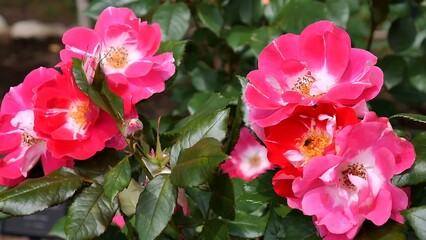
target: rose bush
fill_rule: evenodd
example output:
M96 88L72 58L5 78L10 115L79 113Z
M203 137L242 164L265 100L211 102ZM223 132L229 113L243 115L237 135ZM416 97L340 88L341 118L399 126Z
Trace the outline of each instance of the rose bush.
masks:
M0 219L29 215L66 202L67 215L53 227L52 235L68 239L247 239L397 239L415 235L421 239L425 239L425 150L424 117L421 103L425 97L420 79L426 76L421 67L424 56L410 55L425 44L407 42L409 31L399 40L398 25L411 26L404 13L396 20L386 14L396 3L377 3L352 5L345 1L279 1L238 0L219 3L213 1L148 1L120 2L114 8L103 1L94 1L86 13L98 19L92 28L74 27L63 35L64 48L56 68L39 68L31 72L19 86L11 88L2 101L0 112L0 196ZM387 45L380 41L378 28L392 22ZM356 26L349 18L363 12L371 12L371 19ZM399 109L387 111L386 100ZM372 27L367 35L359 29ZM392 56L382 55L387 51L396 51ZM415 7L422 15L424 9L420 5ZM399 114L403 109L411 112Z

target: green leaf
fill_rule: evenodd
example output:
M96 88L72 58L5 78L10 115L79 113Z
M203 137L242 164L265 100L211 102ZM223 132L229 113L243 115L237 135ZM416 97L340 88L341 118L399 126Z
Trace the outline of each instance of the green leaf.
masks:
M4 220L9 218L12 217L13 217L13 216L0 212L0 220Z
M426 102L426 94L423 92L421 92L408 81L404 81L396 87L390 90L390 93L393 95L394 99L400 102L412 105L420 105ZM424 75L420 74L416 76L420 77L415 81L419 80L420 81L423 76ZM410 71L410 67L411 61L410 61L408 69L409 73L409 75L411 75Z
M101 97L99 93L94 90L89 84L83 68L83 64L82 60L75 58L73 58L72 70L74 77L76 83L80 90L84 92L96 105L106 112L110 113L111 115L110 109L106 106Z
M424 38L421 44L421 50L424 56L425 54L426 56L426 38Z
M182 134L191 130L190 125L197 125L203 122L207 118L211 117L211 115L221 111L228 105L230 101L226 98L214 92L204 103L205 104L200 105L199 110L195 111L193 115L187 117L181 120L176 124L175 129L166 133L169 135Z
M252 33L256 30L253 28L242 26L235 26L227 32L226 39L228 45L232 48L234 52L238 52L243 50L244 49L246 45L250 44Z
M177 195L177 191L170 181L170 175L161 174L149 181L144 192L141 193L138 203L136 213L136 227L140 240L154 240L163 230L166 227L172 216L176 202Z
M77 175L74 170L66 168L61 168L43 177L32 179L28 179L17 186L13 188L6 190L0 192L0 212L15 216L19 216L30 215L43 210L49 207L61 204L74 195L75 191L81 187L83 183L83 178Z
M279 205L279 206L274 208L273 210L276 214L282 218L285 218L293 209L289 207L286 205Z
M401 113L392 116L389 118L404 118L419 122L424 123L426 123L426 116L424 115L409 113Z
M410 209L403 211L403 214L408 221L411 226L414 230L418 238L422 239L426 239L426 206L422 206L420 207L410 208Z
M205 225L204 224L203 229L199 237L200 240L225 240L229 239L228 233L228 229L225 223L218 219L213 219L208 221L207 221Z
M203 109L201 108L212 95L212 93L210 93L196 92L191 98L187 104L188 112L192 115L197 111Z
M272 210L270 213L268 222L266 226L264 238L264 240L284 240L286 235L286 231L285 227L283 223L283 218L279 216L276 212Z
M53 225L48 234L48 236L55 237L57 237L61 239L65 239L66 237L65 230L65 226L66 216L65 216L63 217L62 217Z
M189 23L191 15L190 11L187 6L183 3L172 3L168 2L161 5L153 15L152 21L160 24L161 28L162 36L162 41L175 40L179 40L183 38L185 34L189 27Z
M3 220L11 217L13 216L0 212L0 220ZM8 190L8 188L4 186L0 186L0 192Z
M116 95L110 90L106 80L106 77L99 63L96 69L95 74L92 85L89 85L85 72L83 68L83 63L81 59L73 58L72 70L76 83L80 90L84 92L97 106L114 117L117 118L122 119L124 118L123 107L123 101L120 97Z
M244 110L242 109L244 106L242 98L238 98L237 106L235 107L234 114L232 114L233 118L231 128L229 132L229 137L225 144L224 145L224 152L228 154L232 151L238 141L240 133L242 123L243 119L243 112Z
M403 81L405 73L406 68L406 64L404 59L400 56L396 55L387 55L382 59L378 62L378 66L381 68L384 73L384 83L387 89L390 89L394 87Z
M312 218L308 216L304 216L301 212L297 210L292 210L287 216L282 223L285 227L286 235L285 240L296 240L302 239L306 240L321 239L317 234L317 230L312 222Z
M224 20L218 8L214 5L202 2L203 3L197 4L197 14L201 21L204 25L218 36L220 35L220 32L224 22Z
M426 131L423 131L416 136L412 141L413 146L414 144L416 155L416 160L413 166L408 170L397 176L392 179L392 182L399 187L418 184L426 181Z
M390 46L394 51L399 52L404 50L410 47L413 43L415 39L417 30L416 29L415 23L414 19L410 16L409 16L399 18L392 22L390 29L389 28L388 41Z
M372 239L377 240L407 240L407 225L397 223L393 221L389 221L385 224L381 226L377 226L370 222L366 221L357 235L355 239L358 240L368 240Z
M82 161L75 161L75 168L78 173L82 176L90 179L100 184L104 182L105 177L109 170L118 163L120 159L116 150L105 148L105 149L97 153L92 157L86 160Z
M122 160L115 166L106 174L105 179L104 188L106 197L112 202L116 195L129 185L129 183L131 179L131 168L128 157L126 157Z
M217 74L219 73L214 69L213 69L203 62L198 62L197 66L191 71L189 73L190 76L192 81L193 86L199 91L202 92L213 92L216 90L218 83Z
M268 205L276 205L285 203L285 199L279 196L273 191L272 184L272 176L274 175L268 172L268 173L262 175L250 182L244 184L242 193L237 197L236 202L236 210L245 212L254 215L259 216L263 215Z
M100 98L105 106L106 106L107 110L106 112L110 113L115 119L124 120L124 112L123 99L111 91L108 85L107 78L100 63L99 63L95 71L94 80L93 78L92 88L95 92L89 90L89 97L92 99L96 99Z
M160 46L159 51L158 49L157 54L168 52L172 52L175 60L174 64L177 66L179 66L183 58L185 53L185 49L187 42L186 40L180 41L171 40L167 41L163 41Z
M244 94L241 94L240 99L242 100L242 104L241 109L243 113L243 120L246 124L248 127L249 121L250 123L249 118L248 109L246 105L245 104L244 98ZM244 93L245 93L247 86L249 82L249 80L244 77L238 75L236 76L242 88L241 92Z
M328 19L332 21L338 26L342 28L346 28L348 20L349 20L350 12L349 4L347 0L326 0L326 3L328 11Z
M268 27L264 26L264 27L257 28L257 29L253 31L251 37L250 36L251 43L250 45L253 51L255 52L256 56L260 56L259 55L264 48L271 42L280 35L280 31L277 29L272 27Z
M234 221L224 219L228 227L231 235L243 238L257 238L263 235L269 216L268 214L260 217L251 215L241 212L239 214L238 212Z
M205 137L213 137L220 141L221 141L226 137L227 127L227 121L229 117L229 109L222 110L229 104L229 100L217 94L213 94L206 102L200 106L199 110L192 115L178 122L174 130L164 134L171 136L178 135L176 142L172 147L170 151L170 162L173 167L176 164L178 156L182 149L185 149L191 147L200 140Z
M277 16L278 16L279 12L284 6L286 4L287 0L270 0L269 4L265 6L265 11L264 15L270 24L272 24Z
M327 11L326 4L318 1L310 0L289 0L288 2L280 12L279 16L277 16L275 21L273 24L277 26L282 30L288 32L295 33L299 33L308 25L320 20L325 19L327 15Z
M221 143L215 138L207 137L209 138L203 138L193 146L182 151L174 168L172 169L171 178L172 183L176 186L182 187L191 186L197 186L203 183L207 182L208 178L211 177L218 165L228 157L221 150Z
M65 225L65 232L68 240L92 239L102 234L111 222L113 217L117 211L118 205L117 201L110 203L104 193L103 185L93 184L90 186L83 190L80 194L76 196L73 202L69 208Z
M123 212L125 214L130 217L134 215L136 211L136 209L140 194L144 191L144 187L139 183L132 179L131 180L128 186L128 187L118 194L120 206L120 208Z
M235 207L234 190L232 182L227 174L216 175L210 182L210 189L212 193L210 201L210 206L213 211L221 217L233 220L235 217Z
M127 7L133 10L134 13L138 16L142 16L147 14L158 2L157 0L146 0L142 1L136 0L96 0L94 1L90 1L90 5L88 9L85 13L90 17L94 19L97 19L100 13L106 8L111 6L120 7Z
M246 183L244 187L244 191L242 195L237 199L237 202L245 202L262 204L265 203L275 203L280 204L284 203L284 198L278 196L273 189L272 183L272 179L275 173L274 171L267 171L250 182Z
M418 56L420 57L415 57L411 58L408 67L408 73L410 82L415 88L423 93L426 93L426 68L424 67L426 64L426 56Z
M263 11L261 3L261 1L257 0L245 0L240 2L239 13L240 18L242 22L248 25L251 25L259 20L262 15L262 11Z
M90 86L89 84L83 68L83 62L82 60L77 58L73 58L72 61L73 61L72 66L72 70L75 81L80 90L82 91L87 95L88 95Z
M198 188L191 188L187 187L186 189L185 187L185 192L191 200L195 202L196 205L200 210L203 217L204 218L206 218L206 216L210 208L209 204L211 197L211 192L205 191Z

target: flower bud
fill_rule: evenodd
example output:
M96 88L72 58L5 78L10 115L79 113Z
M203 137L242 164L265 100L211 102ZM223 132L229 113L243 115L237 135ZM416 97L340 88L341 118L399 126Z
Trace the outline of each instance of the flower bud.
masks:
M128 137L137 135L143 128L143 124L138 118L135 118L126 120L125 121L122 126L122 131L125 137Z

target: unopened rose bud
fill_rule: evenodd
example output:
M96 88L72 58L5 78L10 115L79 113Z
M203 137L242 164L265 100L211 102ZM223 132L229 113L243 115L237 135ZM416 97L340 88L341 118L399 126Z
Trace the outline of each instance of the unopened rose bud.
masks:
M129 136L133 136L135 135L143 129L143 124L139 119L135 118L131 119L129 119L124 122L122 127L124 136L129 137Z

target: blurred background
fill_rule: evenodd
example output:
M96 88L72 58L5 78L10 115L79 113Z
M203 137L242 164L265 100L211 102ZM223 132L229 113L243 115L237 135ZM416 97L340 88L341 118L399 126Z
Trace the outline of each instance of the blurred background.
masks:
M243 76L257 67L257 56L264 47L275 38L287 32L298 33L310 23L323 19L331 20L350 33L353 47L368 49L378 57L378 65L385 73L385 84L379 96L369 103L371 109L377 112L379 116L391 116L400 112L426 114L426 2L421 0L175 0L171 1L147 0L0 0L0 101L12 85L17 86L30 71L41 66L54 67L59 61L59 52L62 48L61 37L66 30L74 26L91 26L95 17L106 7L110 5L129 7L144 20L151 22L156 20L161 21L163 31L167 31L169 40L189 40L186 46L184 57L173 79L167 81L167 91L156 95L140 104L139 111L150 120L162 115L162 123L167 123L192 111L212 93L220 92L227 97L239 97L241 86L234 76L239 75ZM46 232L34 235L39 230L47 231L53 222L63 213L65 208L56 208L56 212L16 219L8 222L0 222L0 231L9 235L19 234L39 238ZM426 125L403 119L395 119L391 122L401 135L410 138L411 134L424 130ZM177 26L163 26L165 16L174 11L171 23L182 24ZM17 238L0 236L0 240ZM172 8L166 6L167 1L174 4Z
M9 87L19 84L30 71L41 66L50 67L54 66L59 60L58 51L62 48L61 37L63 31L77 23L76 4L75 0L65 0L61 1L51 0L0 0L0 100L9 89Z

